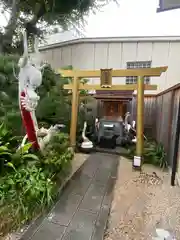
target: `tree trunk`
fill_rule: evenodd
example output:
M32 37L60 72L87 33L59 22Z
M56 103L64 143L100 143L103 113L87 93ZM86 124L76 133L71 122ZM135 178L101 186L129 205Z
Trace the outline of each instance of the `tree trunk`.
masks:
M12 48L13 37L17 26L17 22L19 17L20 11L20 0L12 0L11 13L11 15L8 23L5 29L5 33L3 34L0 33L0 53L4 53L11 52ZM45 4L41 4L37 3L36 6L35 13L31 20L27 22L24 23L24 26L27 32L27 36L28 38L31 36L36 35L40 35L41 33L40 29L37 28L36 25L38 21L46 12ZM22 43L20 42L18 47L19 47L20 50L21 48Z
M19 0L12 0L11 14L10 17L9 21L6 27L5 28L5 32L2 36L1 34L0 43L0 50L1 54L3 52L9 51L9 47L10 49L12 44L13 38L13 36L16 29L18 17L19 15Z
M45 4L42 4L36 3L35 11L34 15L32 19L26 23L25 22L25 27L27 32L27 36L29 37L33 35L41 35L41 31L36 26L37 23L42 17L46 12L46 9Z

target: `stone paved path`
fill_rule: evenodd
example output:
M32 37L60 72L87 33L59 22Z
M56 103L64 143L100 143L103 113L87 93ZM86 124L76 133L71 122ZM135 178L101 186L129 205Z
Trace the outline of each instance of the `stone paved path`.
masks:
M112 199L112 192L116 177L117 172L118 156L107 154L96 153L89 156L89 157L82 167L77 171L64 190L55 206L46 218L41 223L35 231L29 230L25 234L20 240L96 240L103 239L103 236L107 220Z

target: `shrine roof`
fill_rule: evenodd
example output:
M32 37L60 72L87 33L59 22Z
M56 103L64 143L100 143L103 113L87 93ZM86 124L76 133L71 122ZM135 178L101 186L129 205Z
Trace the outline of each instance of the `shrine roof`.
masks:
M114 91L110 90L97 90L96 93L96 95L111 95L116 96L114 95L123 96L132 96L134 91L132 90L112 90Z

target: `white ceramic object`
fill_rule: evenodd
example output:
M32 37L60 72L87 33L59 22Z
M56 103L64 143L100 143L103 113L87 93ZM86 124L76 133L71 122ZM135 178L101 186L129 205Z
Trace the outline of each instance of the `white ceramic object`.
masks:
M92 149L93 147L93 143L87 138L85 134L87 126L87 122L85 120L83 129L82 134L83 142L81 144L81 148L84 149Z
M156 229L156 232L157 236L152 238L152 240L177 240L175 238L171 236L171 235L167 230L161 229Z
M93 143L90 141L86 142L82 142L81 147L83 149L92 149L93 147Z

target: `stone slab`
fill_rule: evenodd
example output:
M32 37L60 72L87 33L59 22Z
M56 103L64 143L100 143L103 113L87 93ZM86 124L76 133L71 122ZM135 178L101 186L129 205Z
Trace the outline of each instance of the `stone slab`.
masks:
M92 213L80 210L78 210L78 211L73 219L66 232L62 240L90 240L92 236L94 229L97 217L97 214Z
M51 212L48 217L48 220L51 222L56 223L63 226L68 226L74 215L82 199L82 196L78 195L70 194L72 195L63 195L57 203L54 208Z
M59 224L55 224L48 221L45 221L40 228L30 239L37 240L61 240L63 236L64 232L65 234L66 227L58 225Z
M105 186L96 183L92 183L94 184L91 184L82 202L79 207L80 209L93 212L93 213L97 213L100 210L102 202L105 192Z

